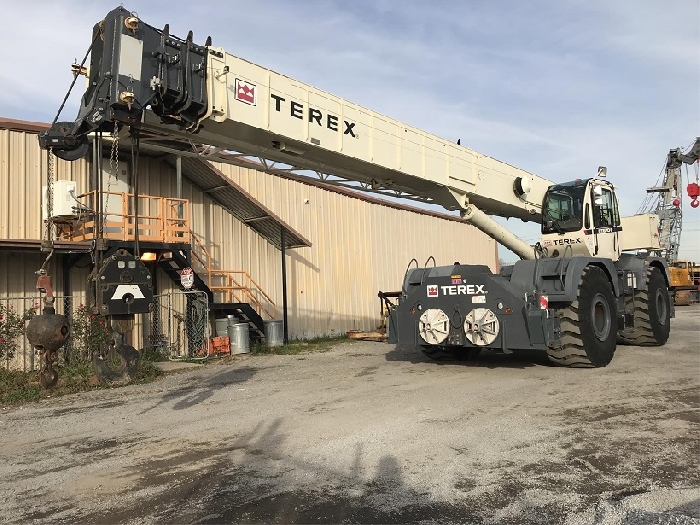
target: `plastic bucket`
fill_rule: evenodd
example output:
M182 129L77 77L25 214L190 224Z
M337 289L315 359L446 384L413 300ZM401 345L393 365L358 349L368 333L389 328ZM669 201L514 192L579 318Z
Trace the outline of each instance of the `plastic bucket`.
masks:
M264 321L264 334L267 347L277 347L283 345L283 320L271 320L267 321Z
M215 319L215 332L217 337L227 337L228 335L227 329L228 325L228 318L222 318L220 319Z
M233 337L230 341L231 353L234 354L248 353L250 351L249 326L247 323L242 323L231 326Z

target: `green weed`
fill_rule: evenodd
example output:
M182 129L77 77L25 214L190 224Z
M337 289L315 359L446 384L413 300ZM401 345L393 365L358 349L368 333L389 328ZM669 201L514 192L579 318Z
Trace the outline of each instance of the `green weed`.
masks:
M349 342L354 342L354 340L349 339L345 336L328 336L307 340L294 340L285 345L274 347L268 347L260 343L253 344L251 347L251 354L256 355L293 355L305 353L325 352L342 343Z
M92 363L79 362L74 364L56 367L59 374L59 380L54 387L45 389L40 386L37 372L29 372L0 370L0 405L11 405L74 393L105 388L114 388L101 385L95 375ZM142 358L138 375L131 382L131 384L139 384L151 382L164 374L151 359Z

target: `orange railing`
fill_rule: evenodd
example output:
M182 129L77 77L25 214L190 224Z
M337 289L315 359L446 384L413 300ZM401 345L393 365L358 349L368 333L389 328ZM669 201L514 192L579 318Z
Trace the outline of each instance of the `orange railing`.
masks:
M59 237L63 240L84 241L99 238L100 231L105 239L133 241L135 237L134 195L129 193L101 192L94 191L75 197L79 204L73 216L60 218L54 221L57 225ZM167 243L189 243L190 226L189 222L189 201L185 199L144 195L139 195L138 231L140 240ZM102 196L102 208L105 210L101 217L96 212L99 197Z
M223 302L243 302L251 304L259 315L266 314L271 320L276 318L276 305L246 271L216 269L211 255L199 238L190 230L189 201L185 199L139 195L138 231L140 241L192 244L192 256L199 264L198 272L206 273L207 284L212 292L221 294ZM135 239L134 194L125 193L92 191L78 196L75 215L53 219L62 241L88 241L98 238L100 233L104 239L131 241ZM100 196L104 212L101 217L94 210L98 209Z
M272 319L276 319L276 305L255 280L247 272L240 270L221 270L213 268L213 258L202 242L194 233L190 231L190 236L192 240L192 254L199 267L195 269L207 274L207 285L212 292L221 294L224 302L242 302L251 304L259 315L265 315Z

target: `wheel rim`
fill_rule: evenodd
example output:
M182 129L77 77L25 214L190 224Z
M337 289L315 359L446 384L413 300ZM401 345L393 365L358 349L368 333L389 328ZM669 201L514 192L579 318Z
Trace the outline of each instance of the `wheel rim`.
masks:
M656 310L658 317L659 324L664 325L666 324L667 308L666 302L664 299L664 293L662 289L658 289L656 295Z
M606 299L602 294L597 294L594 298L591 309L591 318L594 332L597 339L603 341L607 339L610 333L611 328L611 324L610 308Z

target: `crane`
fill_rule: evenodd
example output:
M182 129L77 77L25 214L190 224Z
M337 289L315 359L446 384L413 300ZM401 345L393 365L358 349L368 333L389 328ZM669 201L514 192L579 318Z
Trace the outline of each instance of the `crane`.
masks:
M615 188L602 166L588 179L557 183L421 130L228 53L207 38L203 46L195 43L192 31L183 39L173 36L167 24L161 30L146 23L121 6L94 26L86 88L75 122L58 122L38 137L41 145L67 161L86 155L88 133L112 132L137 134L142 147L220 162L247 165L250 157L258 158L265 172L292 178L316 177L330 184L440 205L449 210L458 210L463 218L519 255L521 260L495 274L486 266L455 263L448 266L407 268L400 295L388 319L389 341L414 348L430 356L469 357L486 347L507 353L524 348L544 350L554 364L576 367L604 367L612 360L618 339L629 344L662 345L668 340L673 312L667 262L661 257L637 255L634 251L659 249L658 218L653 213L620 218ZM491 216L496 215L541 223L542 239L534 248L501 226Z
M678 258L682 229L683 210L682 205L682 165L696 164L695 182L688 182L687 191L691 201L691 207L696 208L699 203L698 172L700 157L700 136L693 144L684 150L680 148L671 149L667 155L662 173L662 183L647 190L648 196L639 208L639 213L652 212L659 216L660 248L651 253L665 259L669 265L670 277L670 284L675 293L675 305L688 305L698 300L698 288L692 275L693 262L689 261L679 261Z
M659 216L660 234L660 248L653 253L658 256L664 257L669 264L673 264L677 261L682 229L682 176L681 167L685 164L689 165L697 163L700 158L700 137L698 137L692 145L684 151L680 148L671 149L667 156L663 172L663 180L661 184L647 189L647 193L655 197L645 199L637 213L653 213ZM696 191L697 185L697 182L688 184L688 193L691 198L691 207L697 207L698 195Z

